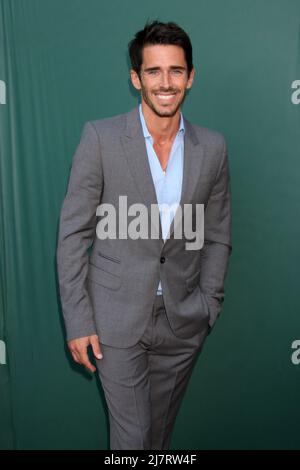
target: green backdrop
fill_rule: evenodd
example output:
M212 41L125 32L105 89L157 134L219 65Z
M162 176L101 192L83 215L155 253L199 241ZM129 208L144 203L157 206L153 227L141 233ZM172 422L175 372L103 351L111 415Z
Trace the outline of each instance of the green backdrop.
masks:
M300 228L299 217L300 195L299 175L300 165L300 105L292 96L292 82L300 79L300 0L177 0L153 1L149 7L139 1L65 0L0 0L0 80L6 84L6 104L0 104L1 208L0 244L1 250L0 271L1 293L0 340L6 343L7 357L0 366L0 432L2 448L31 449L106 449L108 445L107 416L101 387L96 379L71 363L66 349L58 295L55 256L59 213L66 189L72 156L78 143L84 122L126 112L137 105L137 96L129 86L127 43L149 18L178 22L190 35L193 43L196 79L183 108L184 115L193 122L223 132L228 143L232 185L233 222L233 250L226 285L226 298L221 315L197 363L175 426L172 449L300 449L300 365L292 361L292 342L300 338L299 283Z

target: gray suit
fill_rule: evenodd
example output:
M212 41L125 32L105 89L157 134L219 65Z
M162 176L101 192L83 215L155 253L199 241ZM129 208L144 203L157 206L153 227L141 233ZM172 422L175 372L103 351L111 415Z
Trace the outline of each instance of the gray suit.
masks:
M153 319L162 311L171 336L178 341L176 347L185 346L198 337L193 355L200 351L205 337L214 324L220 312L224 294L224 284L231 247L230 178L225 140L220 133L192 124L185 119L184 162L181 204L205 204L204 227L205 242L201 250L185 250L186 238L175 239L173 223L170 230L170 238L163 242L160 221L157 227L149 218L159 238L153 239L98 239L95 230L97 222L96 209L100 203L111 203L118 209L119 195L126 195L128 204L142 203L148 207L157 202L137 107L127 113L110 118L85 123L80 143L74 155L68 189L61 212L57 256L57 262L61 299L68 340L97 333L103 348L104 359L97 363L111 413L115 405L110 402L113 392L104 383L106 377L110 377L109 350L114 364L122 357L135 347L142 344ZM120 433L122 426L117 429L118 413L116 408L113 415L115 448L127 448L135 442L125 444ZM160 278L162 283L163 299L157 299L156 292ZM144 436L142 442L140 448L150 448L151 444ZM164 444L154 444L158 446L169 446L170 434L164 438ZM188 367L185 386L192 366ZM175 414L169 421L169 429L175 418ZM147 348L148 352L152 341L148 338ZM116 377L120 376L121 369L115 370ZM129 410L128 402L124 401L123 406ZM91 245L92 250L89 256L88 249ZM123 356L115 356L121 351Z

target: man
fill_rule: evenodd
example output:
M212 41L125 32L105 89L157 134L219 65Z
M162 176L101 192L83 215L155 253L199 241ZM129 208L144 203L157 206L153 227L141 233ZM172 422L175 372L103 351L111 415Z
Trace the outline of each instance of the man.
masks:
M155 21L138 32L129 45L132 84L141 94L141 104L126 114L86 123L79 145L75 153L67 192L61 212L57 257L60 291L69 347L74 360L92 371L97 370L88 358L87 349L91 345L108 406L110 422L110 449L168 449L175 420L198 354L220 311L224 295L224 283L231 247L230 181L225 140L221 134L192 124L183 117L180 108L194 78L191 43L187 34L176 24ZM195 249L187 248L187 235L175 236L180 222L191 222L196 238L200 232L196 208L202 205L204 209L204 243ZM136 215L137 203L140 210L147 209L147 216L143 218L144 226L151 226L151 236L127 236L123 215ZM114 207L116 217L111 226L104 216ZM192 206L189 216L179 210L185 205ZM153 207L159 207L159 218L155 218ZM120 196L126 199L126 204L120 206ZM105 238L103 227L108 228Z

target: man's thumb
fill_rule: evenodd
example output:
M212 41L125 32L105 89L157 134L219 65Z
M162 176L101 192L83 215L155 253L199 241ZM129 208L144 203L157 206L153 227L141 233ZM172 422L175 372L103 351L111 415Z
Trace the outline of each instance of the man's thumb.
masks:
M95 335L90 338L90 341L92 348L94 356L98 359L102 359L103 357L103 355L102 355L99 342L98 337L99 336Z

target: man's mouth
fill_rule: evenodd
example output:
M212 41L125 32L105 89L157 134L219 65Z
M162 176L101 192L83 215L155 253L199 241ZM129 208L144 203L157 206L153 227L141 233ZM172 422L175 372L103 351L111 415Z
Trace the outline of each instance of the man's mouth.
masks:
M155 96L161 100L165 101L169 101L175 97L176 93L156 93Z

